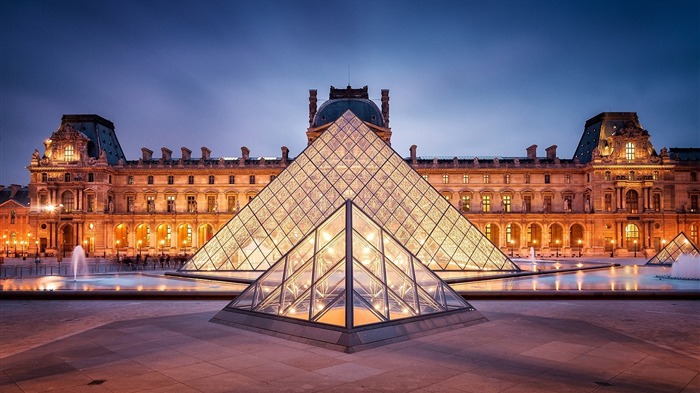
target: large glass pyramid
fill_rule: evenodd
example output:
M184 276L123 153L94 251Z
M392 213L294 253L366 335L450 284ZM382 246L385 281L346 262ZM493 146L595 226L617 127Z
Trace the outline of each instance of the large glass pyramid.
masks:
M654 265L671 265L678 260L681 255L688 254L694 256L700 255L700 250L682 231L678 235L665 246L653 257L645 264Z
M266 270L283 255L287 253L348 199L364 211L406 249L433 270L520 270L517 266L449 203L424 179L358 118L348 110L307 148L187 262L179 271L209 271Z
M303 339L312 343L321 342L353 351L361 347L409 337L411 332L421 334L434 329L468 323L484 319L468 303L386 231L348 200L325 221L313 230L215 317L214 321L268 333L272 332L290 338Z

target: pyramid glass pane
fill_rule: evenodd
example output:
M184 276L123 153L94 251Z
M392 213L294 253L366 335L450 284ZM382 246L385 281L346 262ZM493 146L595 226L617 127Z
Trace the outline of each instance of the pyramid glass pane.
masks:
M224 252L202 247L180 270L245 268L268 269L281 255L285 255L302 239L340 207L348 199L368 212L372 218L411 254L420 256L420 260L435 269L457 269L520 270L500 250L487 240L483 242L483 235L395 152L349 110L331 125L255 198L225 225L227 232L220 231L215 236ZM332 230L327 235L333 238L338 225L328 224ZM366 236L366 240L376 248L376 240ZM448 236L452 241L440 247ZM331 241L324 235L317 240ZM473 245L479 245L478 253ZM358 228L360 234L366 229Z

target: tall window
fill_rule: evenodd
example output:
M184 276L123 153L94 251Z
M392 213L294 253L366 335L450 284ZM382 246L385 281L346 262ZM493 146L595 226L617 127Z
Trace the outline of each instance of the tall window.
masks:
M513 237L512 224L507 224L506 227L506 243L510 245L512 240L514 240Z
M485 237L489 239L489 240L493 240L491 239L492 231L491 224L486 224L484 229L484 233Z
M530 182L530 174L526 173L525 175L524 173L524 182L525 184L529 184Z
M527 213L531 212L532 204L532 197L528 195L527 195L523 197L523 211Z
M166 212L170 213L175 212L175 196L171 195L168 195L166 199L167 203L166 208Z
M489 212L491 211L490 196L491 195L483 195L482 198L482 212Z
M661 201L661 195L657 193L658 194L653 194L652 200L653 210L657 212L658 212L662 209L660 209Z
M47 182L48 180L48 174L46 173L42 173L41 176L41 181L43 182Z
M127 196L127 212L134 212L134 205L135 197L133 196Z
M233 175L229 175L229 184L235 184L235 176Z
M209 195L211 196L207 196L207 212L208 212L212 213L217 211L216 200L216 196Z
M167 179L167 183L170 185L174 184L174 177L173 175L169 175Z
M625 156L627 160L634 160L635 158L635 144L632 142L627 142L625 146Z
M70 182L71 180L71 174L69 173L65 173L64 176L64 181L66 182Z
M605 201L604 199L605 211L607 212L611 212L612 210L612 194L608 194L605 194Z
M627 246L629 250L633 250L636 247L641 246L638 244L639 240L639 228L634 224L627 224L625 231L627 242Z
M230 195L228 196L227 197L227 211L228 213L232 213L236 212L236 207L237 201L236 196Z
M544 212L549 213L551 212L552 198L551 196L544 196L544 201L543 205L544 209Z
M88 194L87 197L87 212L94 212L95 210L95 195L91 194Z
M691 182L696 182L698 181L697 172L691 172L690 175Z
M570 195L566 195L564 198L564 211L567 212L571 212L572 210L572 203L573 197Z
M461 198L461 208L463 212L469 212L470 210L470 202L471 196L469 195L462 195Z
M629 190L626 195L626 199L627 211L630 213L637 213L638 211L638 193L634 190Z
M215 184L215 176L211 175L208 178L208 184Z
M256 178L255 180L255 175L250 175L249 180L249 184L255 184Z
M699 205L698 198L699 198L698 195L691 195L690 198L691 201L690 206L690 211L693 212L697 212L698 210Z
M510 184L510 176L509 174L505 174L503 178L504 185L505 184Z
M94 182L94 173L88 173L88 182Z
M653 171L653 180L658 181L659 179L659 171Z
M190 195L188 196L187 197L187 210L189 213L193 213L197 211L197 206L196 197L191 195Z
M194 184L194 177L193 175L189 175L188 178L188 184Z
M10 224L15 224L16 217L16 213L15 210L11 210L10 217Z
M448 174L444 174L442 175L443 183L445 184L449 183L449 176Z
M489 184L490 180L490 175L488 174L484 174L483 177L483 183L485 184Z
M691 224L690 229L690 240L694 242L696 244L698 244L698 225L696 224Z
M69 213L73 211L74 205L74 197L72 193L68 191L67 191L62 194L63 213Z
M69 145L65 147L64 152L64 157L65 161L73 161L74 157L74 147L71 145Z
M551 176L549 174L545 174L544 177L544 182L545 184L549 184L551 181Z
M148 196L146 197L147 201L147 212L150 213L155 213L155 196Z
M469 175L467 174L463 174L463 176L462 180L463 184L468 184L469 182Z
M503 196L502 197L503 207L503 211L506 212L511 212L511 201L512 203L511 197L512 199L511 195L505 195Z
M565 177L565 182L566 184L570 184L571 182L571 176L570 174L566 174Z
M147 179L147 184L151 185L154 184L154 177L151 175L149 175Z
M604 175L604 180L607 181L611 181L611 173L610 171L606 171Z
M636 176L634 171L630 171L629 174L629 180L636 180Z

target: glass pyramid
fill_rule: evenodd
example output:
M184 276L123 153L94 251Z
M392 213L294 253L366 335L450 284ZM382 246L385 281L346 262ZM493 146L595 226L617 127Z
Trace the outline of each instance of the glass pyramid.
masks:
M266 270L310 234L348 199L365 212L406 249L433 270L521 270L392 149L351 112L347 111L310 145L283 171L234 217L182 267L179 271L203 271Z
M228 307L348 328L352 328L455 310L473 308L396 240L348 200L344 205L310 233L233 301Z
M693 256L700 254L700 250L682 231L678 235L665 246L653 257L646 264L655 265L670 265L677 261L680 256L684 254L689 254Z

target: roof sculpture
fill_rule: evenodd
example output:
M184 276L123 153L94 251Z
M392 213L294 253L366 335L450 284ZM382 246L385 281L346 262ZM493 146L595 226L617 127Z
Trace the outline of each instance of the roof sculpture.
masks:
M341 207L305 237L225 308L214 317L212 321L259 332L351 352L440 330L484 321L483 316L479 313L388 233L348 199Z
M411 253L433 270L520 270L503 252L494 245L453 206L362 121L350 111L346 111L283 171L203 246L179 271L217 271L266 270L288 252L348 199L365 212Z
M684 232L680 232L677 236L666 245L653 257L645 264L652 265L671 265L678 260L681 255L688 254L694 256L700 255L700 248L696 245L686 236Z

